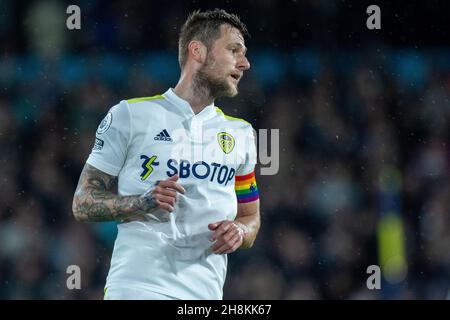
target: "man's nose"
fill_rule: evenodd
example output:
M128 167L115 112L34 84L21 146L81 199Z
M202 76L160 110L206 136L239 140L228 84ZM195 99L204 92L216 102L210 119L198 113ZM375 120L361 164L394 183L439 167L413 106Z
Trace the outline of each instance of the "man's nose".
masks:
M250 68L250 64L247 58L248 57L243 56L240 60L238 64L238 69L244 71L249 69Z

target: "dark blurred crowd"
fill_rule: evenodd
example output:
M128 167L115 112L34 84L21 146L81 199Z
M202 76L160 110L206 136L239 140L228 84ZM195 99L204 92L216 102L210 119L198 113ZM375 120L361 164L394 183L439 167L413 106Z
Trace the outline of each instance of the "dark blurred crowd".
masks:
M217 101L225 113L251 121L255 129L280 129L280 166L277 175L267 176L256 174L261 197L262 227L254 248L230 254L224 299L445 299L450 287L450 162L448 125L450 121L450 67L447 47L419 48L394 48L376 43L369 48L323 49L307 45L289 50L283 42L297 38L294 20L287 19L277 27L292 31L283 40L263 42L259 36L249 41L249 57L252 68L241 82L240 93L236 98ZM155 95L176 84L178 73L176 43L178 29L190 8L180 5L177 11L167 11L167 18L141 24L158 30L135 30L142 16L138 10L125 11L136 19L127 19L127 13L119 16L125 2L119 1L100 14L102 2L80 2L81 9L90 12L83 25L95 24L95 33L85 30L74 36L64 29L65 9L61 2L50 1L34 2L19 14L12 1L1 2L16 14L1 20L0 98L0 299L101 299L116 232L116 223L78 223L71 214L72 199L79 175L93 145L96 128L108 109L122 99ZM380 177L385 167L396 168L400 178L400 192L397 200L404 229L403 239L407 266L405 277L398 283L385 285L396 287L395 295L388 295L385 290L369 290L366 285L368 265L379 265ZM82 273L81 290L67 290L68 265L79 265ZM306 8L322 19L335 16L331 4L316 8L315 2L304 1ZM238 5L251 30L263 23ZM16 37L12 32L18 15L25 21ZM266 1L258 1L257 10L264 11ZM272 26L271 33L274 39L281 31Z

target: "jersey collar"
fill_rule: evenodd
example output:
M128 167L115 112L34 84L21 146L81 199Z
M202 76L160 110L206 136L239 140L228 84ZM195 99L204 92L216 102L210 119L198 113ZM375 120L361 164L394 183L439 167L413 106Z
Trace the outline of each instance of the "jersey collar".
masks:
M205 107L202 111L195 115L192 108L188 102L175 94L172 88L169 88L163 95L166 99L174 105L180 113L189 118L194 118L198 120L206 120L214 117L216 113L216 109L213 103Z

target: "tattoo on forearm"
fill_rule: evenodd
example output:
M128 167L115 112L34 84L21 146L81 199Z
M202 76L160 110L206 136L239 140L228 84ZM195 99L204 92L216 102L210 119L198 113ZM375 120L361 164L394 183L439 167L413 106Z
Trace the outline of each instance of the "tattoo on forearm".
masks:
M154 200L149 196L120 196L117 194L118 178L107 174L87 164L86 164L81 174L75 194L73 204L73 211L78 220L83 221L94 221L98 222L102 221L123 220L132 216L149 212L157 206Z

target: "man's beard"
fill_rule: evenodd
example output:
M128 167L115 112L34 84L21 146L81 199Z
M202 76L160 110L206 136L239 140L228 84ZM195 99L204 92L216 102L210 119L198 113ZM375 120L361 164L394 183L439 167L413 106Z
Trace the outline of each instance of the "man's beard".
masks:
M211 67L214 63L211 53L208 53L207 58L205 63L196 73L193 78L195 90L196 90L198 94L202 94L207 95L214 100L215 98L224 97L234 97L237 93L237 87L233 88L229 83L226 78L217 78L212 75Z

